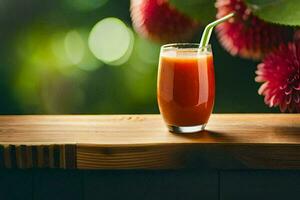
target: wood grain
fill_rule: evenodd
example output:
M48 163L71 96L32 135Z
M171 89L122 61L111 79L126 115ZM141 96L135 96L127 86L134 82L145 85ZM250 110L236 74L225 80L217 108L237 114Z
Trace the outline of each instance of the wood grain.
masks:
M111 115L47 116L0 116L0 167L13 168L29 168L36 167L43 168L47 167L56 168L103 169L167 169L192 167L197 167L225 169L300 169L300 114L213 114L205 132L191 134L175 134L169 133L159 115Z
M0 146L5 150L0 155L0 160L2 160L3 164L2 168L19 168L23 169L38 168L62 168L66 169L67 168L71 169L76 168L76 146L67 144L53 145L54 144L46 145L32 145L28 144L24 145L18 144L16 145L12 144L10 145L4 145Z

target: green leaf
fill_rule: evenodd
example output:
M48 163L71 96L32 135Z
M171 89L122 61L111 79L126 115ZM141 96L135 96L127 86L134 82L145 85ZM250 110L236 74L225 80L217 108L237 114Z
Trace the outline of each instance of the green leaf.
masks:
M215 1L213 0L169 0L170 4L174 6L180 11L185 14L197 20L201 23L203 24L207 24L210 22L215 20L216 12L215 5L214 7Z
M247 4L253 11L255 15L264 20L269 22L274 23L285 25L298 26L300 25L300 0L245 0Z

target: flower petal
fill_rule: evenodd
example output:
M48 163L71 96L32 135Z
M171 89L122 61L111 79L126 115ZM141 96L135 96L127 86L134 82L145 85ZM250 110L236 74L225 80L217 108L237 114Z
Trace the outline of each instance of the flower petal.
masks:
M299 82L297 85L293 86L293 87L295 90L300 91L300 79Z
M263 82L258 91L259 95L264 95L264 102L271 107L279 106L281 112L289 111L290 112L299 112L300 110L300 56L300 40L285 44L281 44L278 49L276 49L272 52L265 56L264 61L257 66L256 76L255 80L259 82Z
M262 84L258 91L258 94L262 95L268 86L268 82L266 82Z
M300 94L299 93L296 93L293 95L293 99L296 104L300 103Z
M292 100L292 95L287 95L285 99L285 103L288 104L290 104Z
M287 108L287 104L283 103L281 104L280 104L279 108L280 106L280 111L283 112L285 112Z

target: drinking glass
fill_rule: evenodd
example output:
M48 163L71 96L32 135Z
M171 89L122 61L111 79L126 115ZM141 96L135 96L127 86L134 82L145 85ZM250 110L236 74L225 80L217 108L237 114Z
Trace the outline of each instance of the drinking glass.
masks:
M166 44L161 47L159 65L157 88L157 96L160 112L169 130L169 131L177 133L187 133L196 132L204 130L213 109L215 94L215 84L213 58L212 50L210 45L200 48L198 43L177 43L175 44Z

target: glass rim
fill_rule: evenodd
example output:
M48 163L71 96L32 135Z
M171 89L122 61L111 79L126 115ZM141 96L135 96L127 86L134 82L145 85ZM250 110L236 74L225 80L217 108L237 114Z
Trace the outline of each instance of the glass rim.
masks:
M170 44L165 44L161 46L161 50L176 49L183 49L187 48L192 49L198 49L196 50L203 49L210 49L211 51L211 44L209 44L203 47L199 47L200 44L198 43L168 43Z

